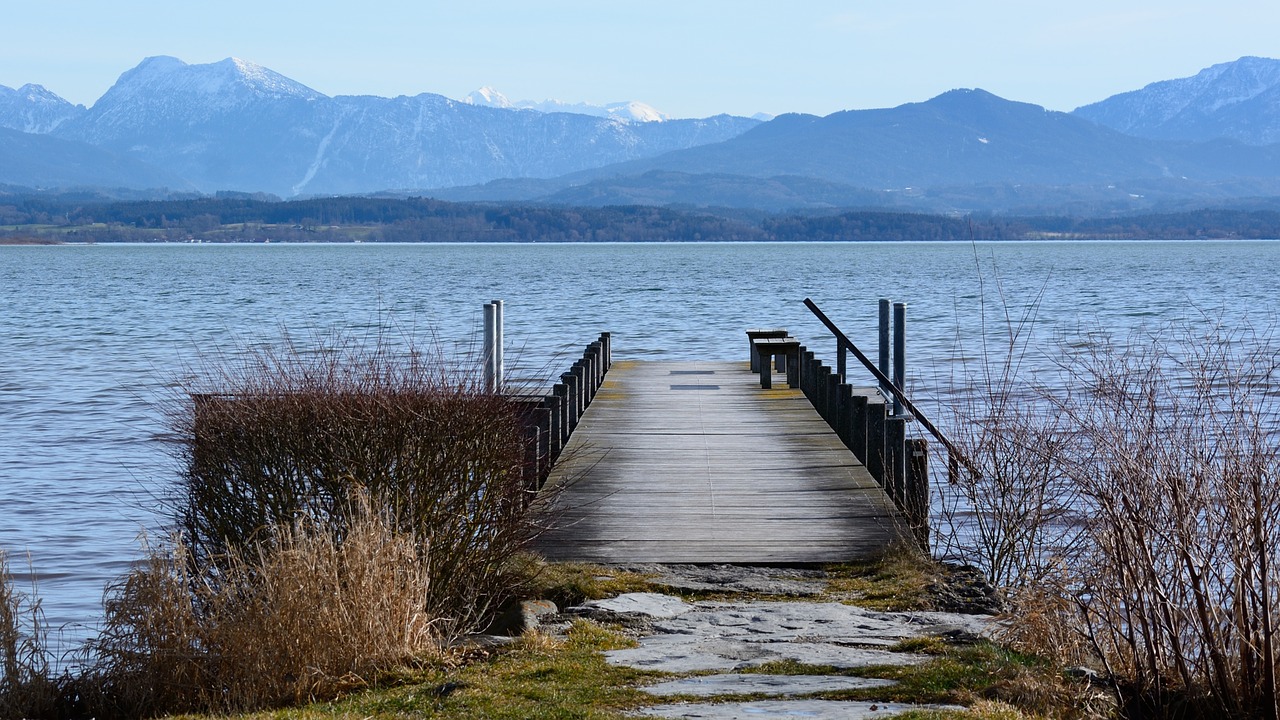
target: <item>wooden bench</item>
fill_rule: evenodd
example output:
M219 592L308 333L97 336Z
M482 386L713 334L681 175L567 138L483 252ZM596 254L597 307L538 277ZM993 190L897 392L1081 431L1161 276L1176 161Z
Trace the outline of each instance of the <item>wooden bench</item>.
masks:
M751 372L759 372L759 358L754 344L757 339L779 339L789 337L787 329L777 328L770 329L756 328L745 330L749 340L749 346L750 368ZM786 368L780 367L778 369L780 372Z
M779 357L779 369L787 371L788 381L793 387L797 385L796 376L800 370L799 353L800 343L796 338L790 337L780 338L760 338L752 341L753 355L759 359L758 369L762 389L770 389L772 385L773 358Z

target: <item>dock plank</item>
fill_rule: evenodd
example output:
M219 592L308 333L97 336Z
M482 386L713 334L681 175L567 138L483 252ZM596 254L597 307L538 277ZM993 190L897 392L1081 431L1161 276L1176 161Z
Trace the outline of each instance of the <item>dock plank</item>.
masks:
M780 564L835 562L871 555L905 534L903 520L888 497L799 392L776 381L773 389L763 390L746 362L616 362L552 471L539 503L550 509L551 527L534 545L547 559L615 563L667 562Z

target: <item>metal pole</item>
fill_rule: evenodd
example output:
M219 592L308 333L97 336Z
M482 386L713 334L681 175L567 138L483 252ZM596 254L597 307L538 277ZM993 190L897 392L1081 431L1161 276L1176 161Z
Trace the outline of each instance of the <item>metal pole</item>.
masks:
M893 327L893 385L900 391L894 395L893 414L897 416L903 415L903 408L901 400L901 393L904 389L905 367L905 323L906 305L902 303L893 303Z
M496 392L497 384L497 377L495 361L496 322L497 312L495 305L487 302L484 306L484 337L483 360L485 391L491 393Z
M493 300L495 321L493 356L494 376L494 391L500 394L504 391L505 382L504 375L504 325L503 300Z
M888 377L890 375L890 301L886 299L880 299L879 304L878 347L879 352L878 359L878 364L881 375ZM881 389L888 394L888 389L882 381Z

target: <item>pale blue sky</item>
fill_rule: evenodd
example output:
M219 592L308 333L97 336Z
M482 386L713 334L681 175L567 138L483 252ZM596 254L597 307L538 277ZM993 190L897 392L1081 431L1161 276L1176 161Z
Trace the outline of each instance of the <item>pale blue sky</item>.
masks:
M1048 4L1031 0L927 0L919 2L805 0L634 0L624 3L596 0L313 1L227 0L198 4L165 0L43 0L7 4L0 16L0 84L14 87L34 81L74 102L90 105L125 71L149 55L172 55L194 64L235 56L262 64L326 94L410 95L430 91L458 99L482 85L493 86L513 100L555 98L572 102L644 101L673 116L799 112L819 114L920 101L955 87L981 87L1002 96L1065 110L1158 80L1190 75L1209 65L1248 55L1280 57L1280 3L1275 0L1071 0Z

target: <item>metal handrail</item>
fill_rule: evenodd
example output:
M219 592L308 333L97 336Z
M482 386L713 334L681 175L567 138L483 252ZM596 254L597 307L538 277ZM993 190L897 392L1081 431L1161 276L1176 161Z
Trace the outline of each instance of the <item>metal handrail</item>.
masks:
M887 389L918 422L934 436L950 453L954 465L956 461L964 465L973 473L982 475L977 466L956 446L916 407L899 387L860 351L857 347L826 315L811 299L805 297L804 304L827 328L837 340L838 344L852 351L854 355L874 376L883 388Z

